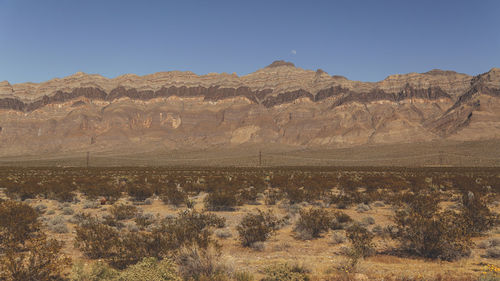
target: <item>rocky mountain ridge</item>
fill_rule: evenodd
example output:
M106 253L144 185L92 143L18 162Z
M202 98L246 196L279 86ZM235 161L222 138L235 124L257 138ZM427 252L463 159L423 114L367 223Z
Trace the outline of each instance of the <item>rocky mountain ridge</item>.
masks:
M143 76L129 74L110 79L96 74L77 73L67 77L54 79L41 83L29 83L11 84L6 81L0 82L0 155L17 155L45 153L56 151L107 150L133 148L138 150L195 148L204 149L216 146L235 146L245 144L265 145L271 143L299 147L348 147L369 144L404 143L453 140L459 141L500 139L500 69L494 68L483 74L472 76L451 71L433 70L427 72L392 75L379 82L365 82L353 81L341 76L331 76L322 70L305 70L283 61L277 61L264 68L243 76L228 73L200 75L187 71L162 72Z

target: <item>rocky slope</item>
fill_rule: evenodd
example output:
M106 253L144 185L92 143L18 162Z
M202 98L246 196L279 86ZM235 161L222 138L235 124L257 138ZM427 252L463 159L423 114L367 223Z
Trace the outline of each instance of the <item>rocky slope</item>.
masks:
M200 76L190 72L171 71L142 76L129 74L110 79L94 74L77 73L69 77L53 79L39 84L32 83L10 84L6 81L0 83L0 156L86 151L140 151L184 149L206 149L212 147L228 147L244 145L284 145L292 147L323 147L328 148L349 147L368 144L387 144L453 140L457 141L492 140L500 138L500 69L496 68L475 77L450 71L434 70L424 73L391 75L379 83L352 81L340 76L332 76L321 70L314 71L301 69L288 62L277 61L253 73L240 77L235 74L209 74Z

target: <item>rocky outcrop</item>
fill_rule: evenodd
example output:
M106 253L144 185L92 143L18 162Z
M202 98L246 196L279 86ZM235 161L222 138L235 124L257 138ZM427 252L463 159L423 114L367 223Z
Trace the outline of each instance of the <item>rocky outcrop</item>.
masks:
M434 70L423 73L392 75L379 82L366 82L352 81L338 75L331 76L323 70L304 70L286 61L277 61L264 68L240 77L235 74L217 74L197 75L191 72L172 71L140 76L129 74L110 79L94 74L79 73L37 84L33 83L10 84L6 80L0 84L0 155L48 152L55 150L72 151L94 148L113 150L122 147L204 148L213 146L266 145L270 143L304 147L345 147L367 144L409 143L451 139L459 140L500 138L500 70L496 68L474 77L450 71Z

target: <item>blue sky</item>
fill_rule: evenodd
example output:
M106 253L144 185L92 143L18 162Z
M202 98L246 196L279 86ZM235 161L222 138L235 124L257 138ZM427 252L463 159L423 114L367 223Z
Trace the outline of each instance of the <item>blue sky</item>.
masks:
M0 80L7 80L12 83L45 81L55 77L63 77L79 71L113 77L126 73L147 74L160 71L190 70L198 74L213 72L235 72L239 75L247 74L265 66L278 59L292 61L299 67L313 70L320 68L332 75L343 75L353 80L377 81L396 73L423 72L436 68L453 70L474 75L500 66L500 1L403 1L274 1L138 1L96 1L50 0L44 1L0 0Z

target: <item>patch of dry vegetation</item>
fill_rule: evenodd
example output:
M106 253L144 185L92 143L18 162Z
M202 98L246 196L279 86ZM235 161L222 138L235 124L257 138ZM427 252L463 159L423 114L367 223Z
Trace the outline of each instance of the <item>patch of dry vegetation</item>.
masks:
M139 276L150 276L156 280L358 280L373 278L383 280L495 280L498 276L497 267L480 268L496 261L500 255L500 236L498 211L500 207L500 171L493 169L458 170L430 169L348 169L304 168L244 169L232 168L210 169L111 168L107 169L5 169L0 169L0 208L0 280L133 280ZM438 260L450 261L443 268L460 269L456 274L438 275L443 266ZM75 262L72 270L67 256L72 256ZM403 269L406 263L413 264L410 271ZM307 264L296 264L297 259L304 260Z

